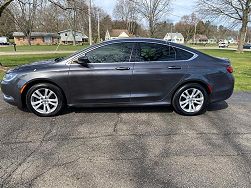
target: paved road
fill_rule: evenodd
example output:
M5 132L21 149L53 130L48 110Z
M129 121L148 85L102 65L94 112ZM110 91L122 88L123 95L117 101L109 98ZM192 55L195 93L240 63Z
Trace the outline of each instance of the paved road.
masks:
M114 108L92 109L69 109L61 116L53 118L39 118L30 113L20 111L16 108L9 105L0 100L0 184L4 187L93 187L116 187L137 187L141 188L168 187L251 187L251 93L240 93L234 95L230 100L212 105L206 114L195 117L186 117L180 116L173 112L171 108Z

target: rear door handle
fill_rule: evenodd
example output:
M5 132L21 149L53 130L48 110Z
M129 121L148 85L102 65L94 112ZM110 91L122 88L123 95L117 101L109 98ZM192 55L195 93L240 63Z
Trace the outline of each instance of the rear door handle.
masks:
M181 69L181 67L177 66L169 66L168 69L177 70L177 69Z
M130 67L117 67L116 70L122 70L120 71L125 70L130 70Z

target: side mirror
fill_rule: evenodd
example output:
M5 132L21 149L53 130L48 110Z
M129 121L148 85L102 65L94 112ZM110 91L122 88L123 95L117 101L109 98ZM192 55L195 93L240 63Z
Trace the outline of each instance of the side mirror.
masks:
M79 57L77 61L74 61L77 63L85 67L88 67L88 63L90 63L90 62L87 56L81 56L83 57Z

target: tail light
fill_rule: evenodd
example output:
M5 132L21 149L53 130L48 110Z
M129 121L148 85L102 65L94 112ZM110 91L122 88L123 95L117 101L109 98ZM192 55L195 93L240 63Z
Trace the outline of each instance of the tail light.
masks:
M229 73L233 73L233 71L234 71L232 66L228 66L227 69L227 70Z

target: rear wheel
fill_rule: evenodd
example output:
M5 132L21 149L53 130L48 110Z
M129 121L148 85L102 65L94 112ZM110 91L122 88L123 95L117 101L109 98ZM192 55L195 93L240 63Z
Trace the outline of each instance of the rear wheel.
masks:
M208 102L208 95L204 87L203 87L199 84L194 83L190 83L183 86L179 89L177 91L174 95L172 103L174 108L176 112L180 114L185 115L191 116L200 114L204 112L205 112Z
M63 95L61 91L58 87L51 84L45 83L43 84L37 84L33 86L29 89L27 94L26 97L26 102L28 109L38 116L47 117L54 116L60 113L60 112L63 108L64 104L64 99Z

